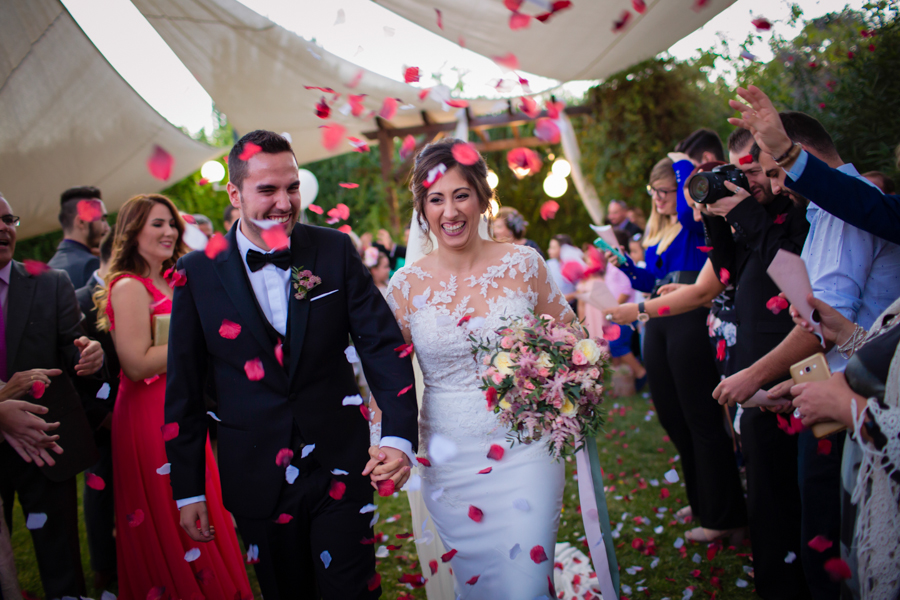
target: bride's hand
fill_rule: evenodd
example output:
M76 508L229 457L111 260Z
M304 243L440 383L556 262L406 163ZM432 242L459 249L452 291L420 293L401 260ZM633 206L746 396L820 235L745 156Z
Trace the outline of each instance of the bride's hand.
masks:
M370 458L362 474L369 475L373 486L377 489L377 482L389 479L394 481L395 489L399 490L407 481L411 473L411 467L409 459L405 453L395 448L371 446L369 450Z

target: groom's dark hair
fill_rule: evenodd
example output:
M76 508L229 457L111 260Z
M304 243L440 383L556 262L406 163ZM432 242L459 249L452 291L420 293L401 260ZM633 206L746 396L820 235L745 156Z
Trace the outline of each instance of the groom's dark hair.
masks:
M234 145L229 154L228 159L229 181L240 190L243 182L247 175L247 160L243 160L241 156L245 151L247 144L252 143L260 148L259 152L270 154L278 154L284 152L290 152L296 161L290 142L282 135L266 130L255 130L245 135Z

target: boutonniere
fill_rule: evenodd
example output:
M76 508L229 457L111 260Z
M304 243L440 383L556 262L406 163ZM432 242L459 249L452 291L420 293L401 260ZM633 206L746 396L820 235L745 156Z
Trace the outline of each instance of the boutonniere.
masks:
M295 291L294 298L298 300L304 300L310 291L321 283L321 278L314 275L310 270L304 270L302 266L300 268L291 266L292 272L291 278L292 286Z

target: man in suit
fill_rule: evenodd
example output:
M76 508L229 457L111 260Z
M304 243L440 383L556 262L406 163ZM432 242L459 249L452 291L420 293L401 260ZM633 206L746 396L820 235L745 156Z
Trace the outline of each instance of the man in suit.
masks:
M166 423L178 423L180 433L166 444L174 496L181 511L181 525L198 542L212 540L206 513L204 481L207 426L203 393L207 373L212 369L218 402L218 456L224 505L235 516L244 541L251 547L260 587L267 600L377 598L380 594L372 545L360 542L373 537L371 515L360 510L372 501L372 486L364 475L389 476L397 488L407 479L417 438L416 406L411 362L395 350L405 343L393 315L369 276L348 236L334 230L297 224L300 208L298 167L289 141L270 131L251 131L230 152L228 193L241 218L226 236L230 248L212 259L197 251L181 258L176 268L183 272L184 284L175 288L169 340ZM381 447L370 462L368 421L361 416L352 364L361 359L370 388L383 412ZM251 142L262 149L246 160L239 158Z
M99 266L99 260L94 253L101 240L110 230L107 220L107 212L101 198L100 190L91 186L69 188L61 194L59 220L65 236L58 246L57 251L47 264L52 268L66 271L75 289L79 289L85 285ZM97 201L102 212L95 220L90 221L82 219L78 209L78 203L84 200Z
M0 445L0 493L3 499L6 524L11 525L13 501L17 493L25 514L39 525L31 531L45 593L48 598L79 597L86 593L81 563L78 533L76 475L97 461L97 452L90 427L70 376L88 377L100 370L104 361L100 344L85 337L73 287L65 273L51 269L39 274L30 274L23 264L13 260L18 222L8 202L0 195L0 369L0 379L7 381L18 372L34 369L62 369L63 373L52 378L45 390L32 389L30 401L49 408L44 417L47 421L60 423L56 433L64 453L54 456L56 464L40 466L25 461L7 444Z
M112 413L118 392L120 365L110 331L98 331L96 308L93 301L94 293L105 287L105 278L108 272L114 238L113 232L108 232L99 245L99 269L93 273L85 286L76 290L76 296L81 312L85 316L84 325L88 337L100 341L106 360L105 376L89 379L79 378L75 383L94 434L94 439L101 457L86 473L95 475L103 479L107 485L99 490L89 486L86 477L83 493L83 507L95 589L106 589L109 583L116 579L116 558L111 433Z
M614 199L609 202L607 210L607 219L614 229L624 231L630 238L643 233L642 229L628 218L628 214L629 208L624 201Z

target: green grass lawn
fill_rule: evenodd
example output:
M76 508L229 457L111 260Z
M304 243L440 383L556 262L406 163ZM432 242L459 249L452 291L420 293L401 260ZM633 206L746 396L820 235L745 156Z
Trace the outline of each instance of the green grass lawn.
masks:
M693 586L693 598L718 598L741 599L754 597L750 547L724 548L714 553L705 545L684 544L684 552L675 548L676 541L693 525L675 524L673 514L687 502L681 482L672 485L665 483L664 474L673 467L680 471L674 448L659 424L650 401L640 397L608 401L608 416L604 434L599 439L600 461L606 475L607 495L613 528L621 527L616 543L623 593L625 597L679 600L685 596L685 590ZM412 539L397 539L395 535L412 532L407 496L401 493L395 497L375 499L382 517L375 532L389 534L391 543L402 547L378 562L385 599L415 598L426 599L424 589L412 589L398 580L404 573L421 573ZM24 526L24 518L17 504L14 520L13 540L22 588L40 596L42 591L30 537ZM574 460L567 464L567 478L559 539L579 546L584 530L578 510L577 483L574 479ZM83 520L80 519L83 563L90 587L91 578ZM402 516L397 522L385 523L385 518L397 514ZM89 588L89 596L99 599L102 591ZM259 591L251 570L250 578L255 594ZM652 539L656 555L646 553ZM669 491L668 497L662 498L664 488Z

